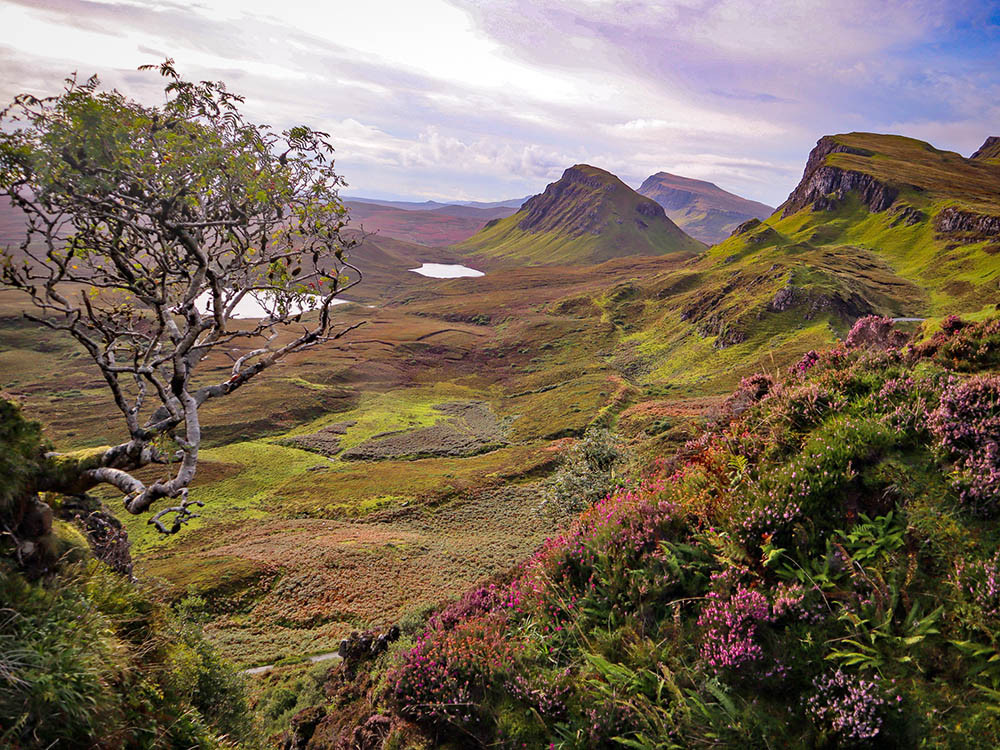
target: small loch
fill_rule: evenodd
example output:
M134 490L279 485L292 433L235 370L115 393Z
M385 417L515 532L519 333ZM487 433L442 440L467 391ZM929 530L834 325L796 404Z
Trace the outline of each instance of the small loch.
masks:
M469 267L457 264L425 263L418 268L408 270L432 278L450 278L479 277L484 275L484 273Z

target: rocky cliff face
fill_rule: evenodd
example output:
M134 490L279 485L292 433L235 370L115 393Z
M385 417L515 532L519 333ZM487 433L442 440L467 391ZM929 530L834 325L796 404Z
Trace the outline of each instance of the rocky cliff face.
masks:
M968 233L980 238L995 237L1000 236L1000 216L980 214L951 207L947 207L937 214L934 221L935 229L941 234Z
M984 143L970 158L977 161L1000 160L1000 137L996 136L989 136Z
M838 143L833 137L827 136L821 138L809 156L802 180L781 207L783 217L793 214L813 203L814 210L831 210L850 192L856 193L866 207L873 212L884 211L890 207L899 195L898 189L863 172L839 168L826 163L827 156L836 153L847 153L865 157L872 156L872 152Z

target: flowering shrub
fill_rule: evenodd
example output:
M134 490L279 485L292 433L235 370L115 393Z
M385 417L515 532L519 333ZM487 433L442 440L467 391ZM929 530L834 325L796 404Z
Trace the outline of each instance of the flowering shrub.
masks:
M850 349L863 347L881 349L896 348L902 346L906 341L907 337L903 332L895 330L892 318L875 315L870 315L858 319L850 331L845 341L845 346Z
M947 335L951 335L957 332L966 326L966 323L957 315L952 314L944 318L941 324L941 330Z
M775 405L776 411L776 417L788 422L793 428L801 430L819 423L823 417L838 405L839 401L829 390L815 383L807 383L788 390L784 392Z
M571 674L571 670L567 668L559 673L555 679L545 679L540 675L532 675L531 679L523 675L518 674L505 681L504 685L508 693L516 699L535 710L541 715L557 720L565 719L567 711L567 698L571 692L571 688L567 681Z
M811 350L804 355L797 364L792 367L792 372L801 375L803 375L815 366L819 362L820 356L815 350Z
M939 406L930 417L930 426L942 450L956 461L955 483L960 492L960 499L982 511L994 511L1000 498L1000 376L981 375L964 382L952 381L942 393Z
M787 505L796 505L816 523L825 518L829 522L836 522L844 508L837 500L842 500L848 488L857 484L858 470L864 462L870 462L905 436L890 430L877 420L837 416L812 433L802 445L797 455L769 477L769 498Z
M950 316L942 322L941 330L937 332L928 340L920 343L913 348L913 355L919 357L931 357L940 364L956 371L969 372L1000 363L1000 318L994 318L980 322L964 322L956 316Z
M743 413L751 406L757 403L767 396L774 384L773 378L765 374L757 373L743 378L734 393L730 395L723 406L723 412L730 417L736 417Z
M767 627L780 621L811 618L812 614L804 605L806 591L798 586L778 586L770 599L766 594L743 583L730 584L734 574L732 569L712 574L712 590L705 596L706 602L696 622L702 630L700 656L713 671L742 672L743 676L751 676L764 679L783 676L787 671L781 656L766 652L762 636Z
M414 647L403 655L401 663L387 676L388 696L407 718L439 725L475 726L479 721L479 709L485 696L496 680L514 668L520 653L519 644L508 637L505 631L506 620L501 616L487 616L468 620L448 631L432 630L425 634Z
M1000 550L992 558L970 562L962 560L956 562L955 569L951 580L961 592L979 607L986 616L992 618L1000 618Z
M886 319L871 318L857 325L849 344L819 355L809 353L777 382L764 375L746 378L705 432L672 459L653 463L654 472L598 499L513 573L511 584L480 587L431 618L428 631L388 677L389 697L399 713L434 731L489 746L570 748L632 746L953 747L975 730L984 747L1000 746L1000 733L988 687L1000 688L1000 675L993 666L995 622L1000 621L1000 553L979 562L966 559L969 548L1000 546L1000 531L965 513L953 513L956 494L970 507L993 508L1000 493L1000 375L980 375L962 381L936 363L938 347L879 348L899 341ZM938 342L981 340L991 325L946 321ZM953 475L944 477L934 451L955 462ZM817 665L834 659L840 668L817 676ZM905 704L915 715L898 721Z
M729 669L736 670L758 661L763 657L763 650L756 639L759 626L772 622L771 608L766 596L758 591L737 585L731 594L726 595L717 591L710 592L706 597L706 603L696 623L704 629L699 655L715 670ZM713 574L713 583L725 579L728 573Z
M848 675L839 669L818 677L812 682L816 692L806 700L806 711L820 726L833 733L844 746L857 746L866 744L880 734L886 713L895 707L891 704L900 702L901 698L897 696L895 701L890 701L882 690L880 678L876 675L869 679Z
M429 628L440 630L451 630L456 624L482 614L490 612L500 604L502 599L501 589L495 584L483 585L466 593L460 599L434 614L429 621Z
M737 530L737 536L747 551L754 555L759 554L764 544L781 544L790 543L789 533L796 522L802 518L802 510L800 505L787 497L780 501L772 495L770 501L750 508Z
M929 400L932 396L935 385L930 382L917 381L910 376L897 378L890 378L885 381L876 398L877 407L884 413L879 419L884 425L901 433L909 433L919 437L926 430L929 411Z

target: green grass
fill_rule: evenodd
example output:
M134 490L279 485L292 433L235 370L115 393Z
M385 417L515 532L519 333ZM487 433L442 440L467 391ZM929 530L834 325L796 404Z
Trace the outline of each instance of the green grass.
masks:
M192 497L204 502L206 506L198 511L201 517L192 521L184 531L191 532L210 525L245 523L270 516L273 511L269 502L281 486L292 478L302 474L321 460L314 454L261 441L251 441L202 450L202 461L208 465L215 463L232 467L232 475L202 485L197 478ZM146 523L148 517L122 514L135 553L142 555L163 550L179 544L181 536L164 537Z
M281 437L311 434L331 424L353 421L357 423L345 431L340 444L344 450L357 446L380 433L429 426L448 417L432 407L443 402L475 398L477 394L472 388L457 385L447 382L439 382L425 387L403 388L383 393L362 393L355 408L323 416L296 426Z
M658 255L677 252L694 253L704 249L704 245L688 236L663 215L657 204L635 192L610 173L585 165L579 165L568 171L561 180L549 186L543 195L535 199L544 205L544 215L530 219L526 209L489 226L454 248L460 252L522 264L594 263L628 255ZM661 215L640 214L637 209L644 205ZM529 229L520 226L528 220L535 221Z

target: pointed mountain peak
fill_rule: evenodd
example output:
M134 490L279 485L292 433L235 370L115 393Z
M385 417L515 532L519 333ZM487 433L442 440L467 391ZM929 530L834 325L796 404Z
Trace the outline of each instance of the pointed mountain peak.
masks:
M577 164L565 170L561 178L547 186L544 192L529 199L516 216L520 217L518 228L528 232L558 231L573 235L595 234L601 231L612 213L623 219L632 213L638 214L634 219L640 225L644 223L640 217L668 222L661 207L654 201L639 195L613 174L602 169L584 164Z
M577 164L565 170L560 179L548 185L542 193L529 199L516 214L506 219L488 224L482 232L463 243L461 247L483 255L532 263L569 263L602 261L629 255L656 255L672 252L697 252L705 248L701 243L687 235L672 222L658 203L639 194L612 173L588 164Z

